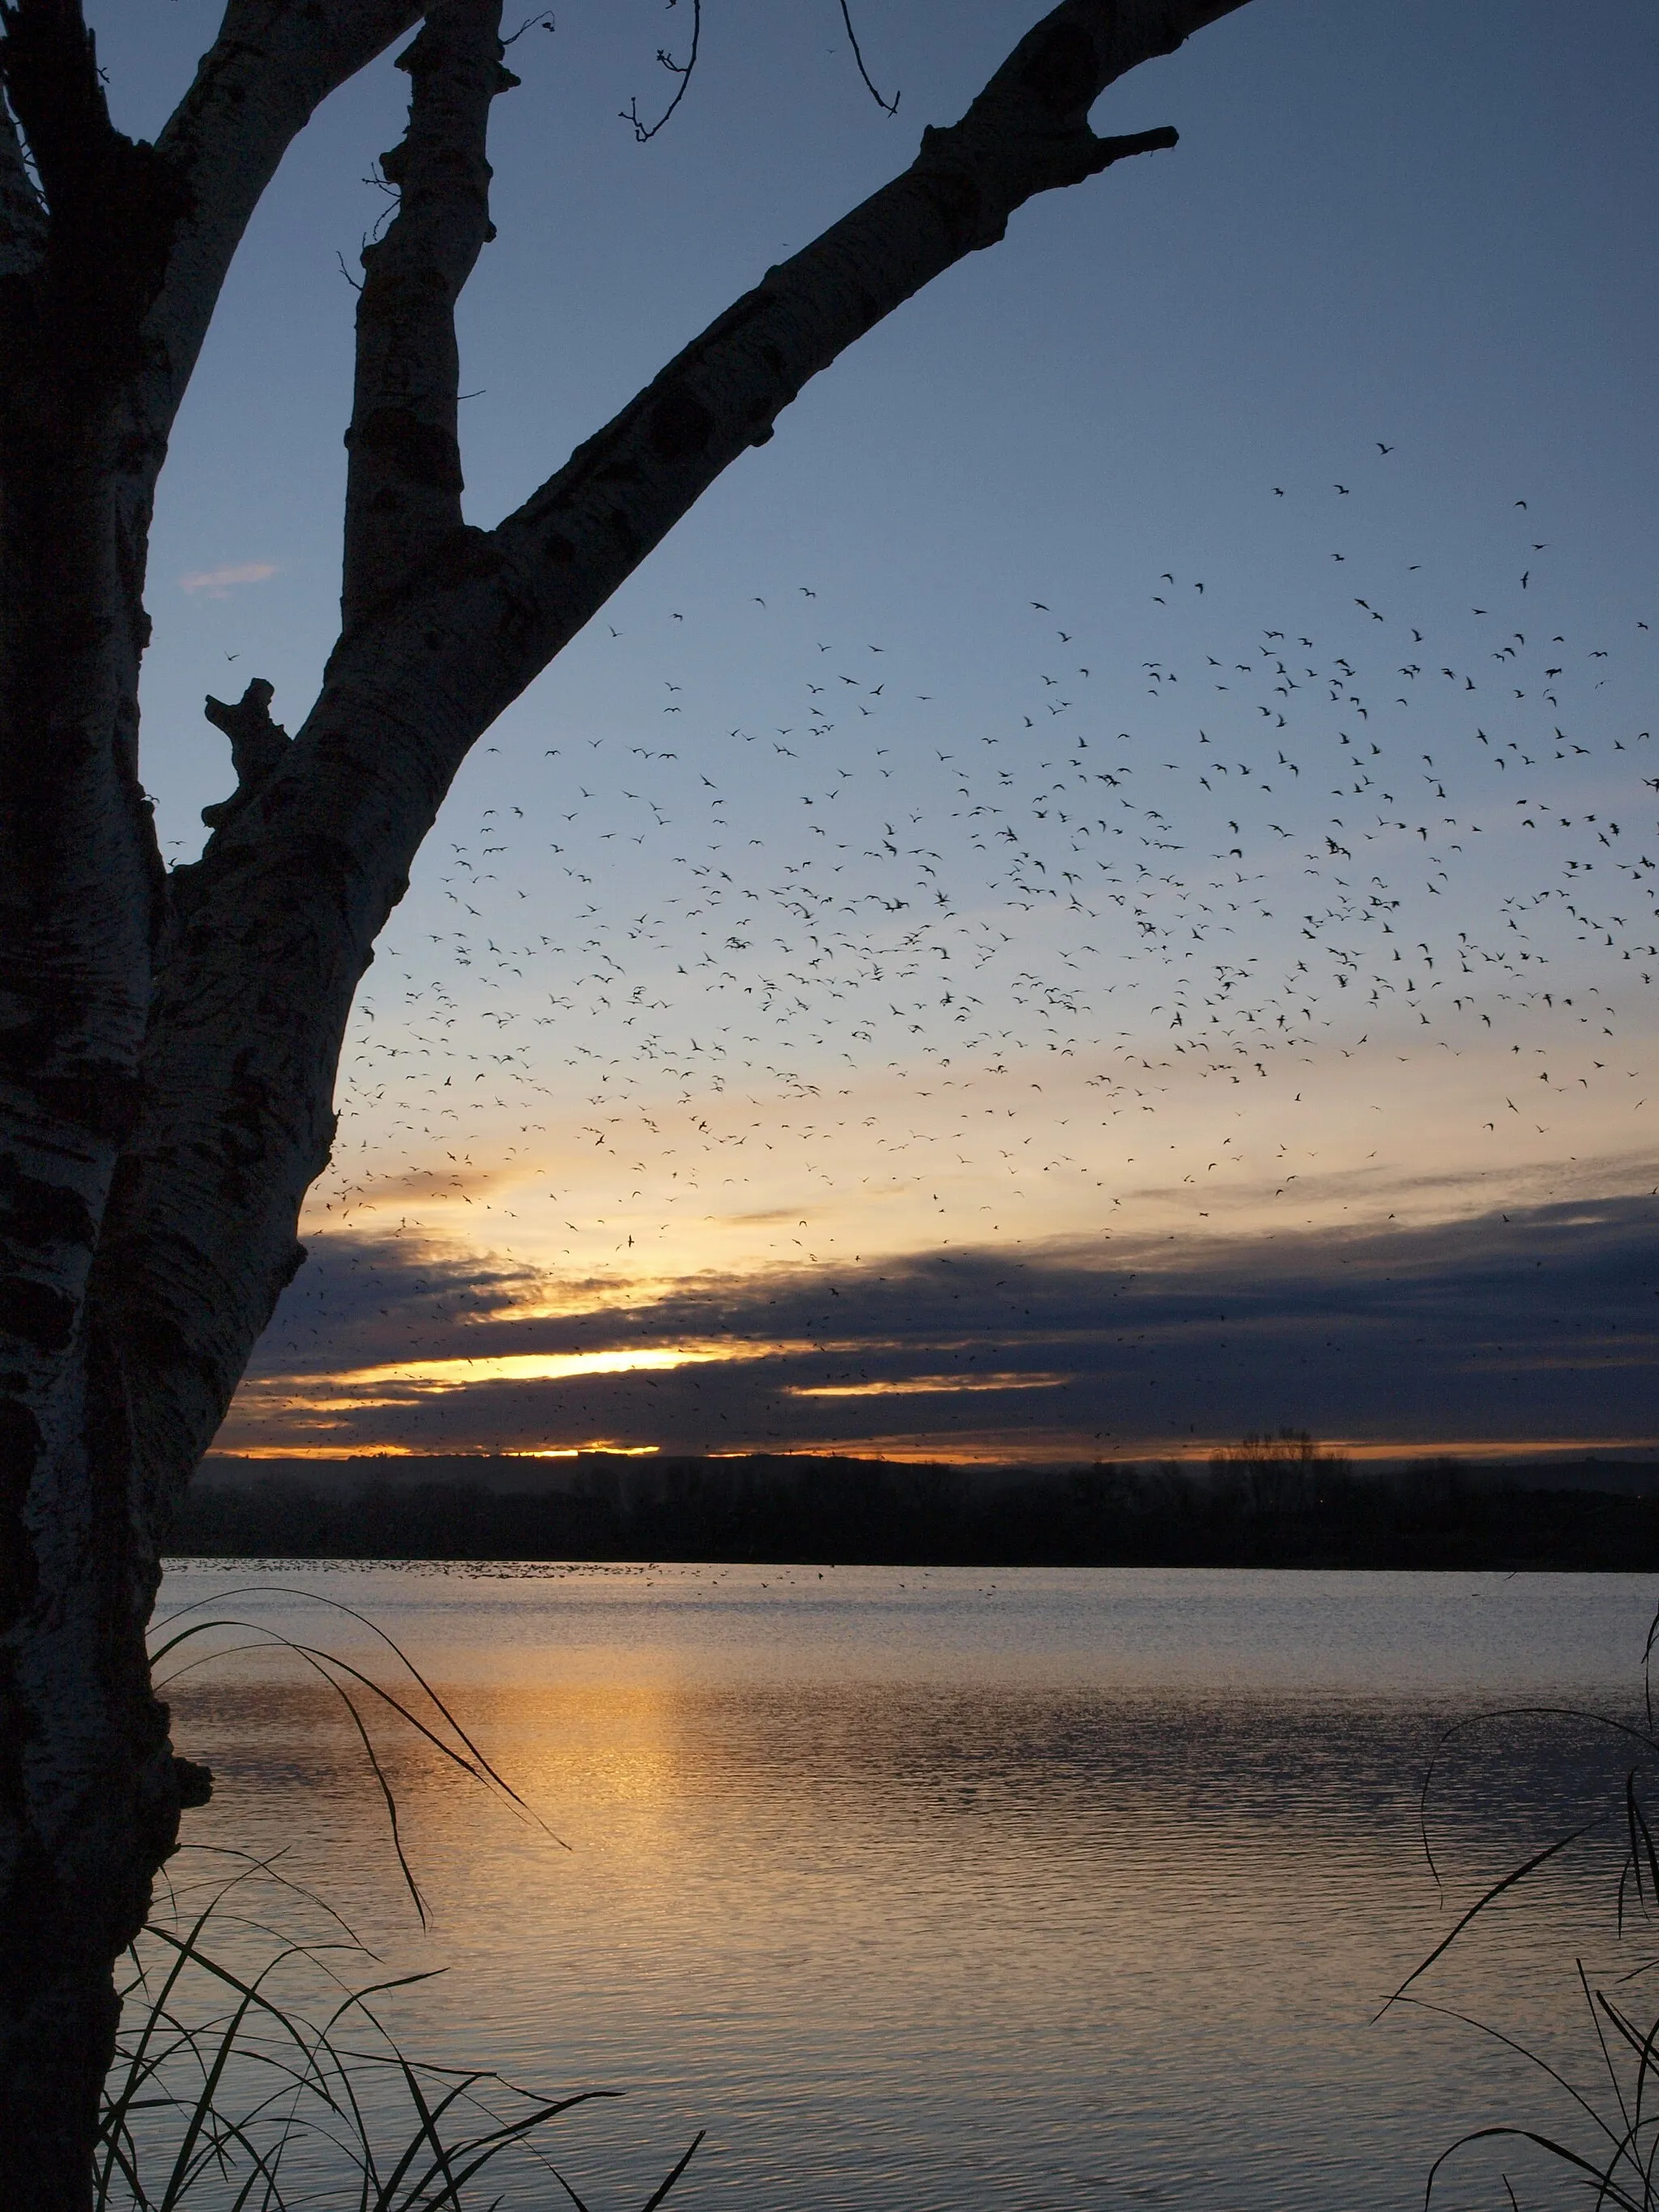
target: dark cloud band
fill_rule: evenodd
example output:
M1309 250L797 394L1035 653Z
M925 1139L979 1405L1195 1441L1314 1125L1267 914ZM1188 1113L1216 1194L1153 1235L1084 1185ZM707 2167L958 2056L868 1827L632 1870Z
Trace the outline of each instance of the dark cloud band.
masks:
M1075 1242L1031 1252L915 1255L872 1268L796 1270L740 1279L699 1278L628 1299L393 1240L325 1237L289 1294L221 1443L232 1449L540 1450L604 1442L672 1451L792 1448L1047 1457L1164 1451L1286 1423L1374 1445L1650 1443L1659 1425L1659 1203L1616 1198L1492 1213L1431 1227L1324 1232L1226 1242ZM490 1360L587 1354L586 1369L556 1378L491 1376ZM653 1370L590 1371L594 1359L690 1348L696 1363ZM449 1363L441 1379L401 1380L397 1370L419 1361Z

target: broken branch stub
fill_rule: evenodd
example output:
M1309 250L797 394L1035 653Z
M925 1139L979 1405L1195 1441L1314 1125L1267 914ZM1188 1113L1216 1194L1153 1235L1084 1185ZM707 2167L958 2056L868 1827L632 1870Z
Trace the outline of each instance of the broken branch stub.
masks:
M266 680L251 680L240 701L232 704L209 696L204 703L206 718L230 738L237 787L228 798L202 809L201 818L210 828L218 829L240 811L274 774L285 755L291 740L286 730L273 721L269 711L275 688Z

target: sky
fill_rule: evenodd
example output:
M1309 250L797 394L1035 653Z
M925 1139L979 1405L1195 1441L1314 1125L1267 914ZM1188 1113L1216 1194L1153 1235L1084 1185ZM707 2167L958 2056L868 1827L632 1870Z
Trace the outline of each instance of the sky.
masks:
M816 380L475 749L380 944L342 1059L339 1142L301 1224L309 1253L219 1439L239 1452L854 1449L1001 1461L1202 1453L1248 1431L1292 1424L1363 1454L1652 1449L1659 1284L1659 883L1655 233L1659 21L1635 0L1588 0L1571 23L1532 0L1259 0L1109 91L1097 129L1177 125L1181 145L1037 203ZM864 0L854 20L889 118L860 84L833 0L707 0L699 66L669 125L641 146L622 111L659 112L690 32L687 8L580 0L525 29L491 126L496 228L460 313L468 514L490 525L732 298L910 160L922 125L952 120L1039 9L1036 0ZM264 676L289 728L302 721L335 630L356 253L386 207L371 165L398 138L405 82L386 61L341 91L289 155L235 266L162 480L151 557L143 764L169 858L192 856L231 774L200 701ZM203 0L92 6L118 122L157 129L215 27Z

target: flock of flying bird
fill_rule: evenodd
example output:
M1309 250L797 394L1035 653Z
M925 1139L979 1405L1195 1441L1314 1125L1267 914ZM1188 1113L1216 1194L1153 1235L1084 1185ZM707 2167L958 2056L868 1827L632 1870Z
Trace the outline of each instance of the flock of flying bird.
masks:
M1007 1230L994 1204L957 1222L948 1183L956 1171L1060 1176L1109 1206L1176 1082L1240 1089L1370 1051L1501 1053L1483 1126L1515 1115L1544 1133L1559 1093L1626 1084L1638 1103L1659 956L1659 746L1628 710L1652 642L1646 619L1581 637L1550 617L1551 547L1518 499L1500 536L1513 563L1456 610L1419 566L1366 548L1359 475L1299 499L1309 523L1327 526L1331 580L1316 615L1246 629L1224 589L1170 567L1147 577L1136 711L1127 714L1122 646L1093 643L1052 592L1019 611L1007 687L945 702L890 638L847 640L811 585L748 592L753 664L716 678L691 651L680 611L644 641L602 617L584 643L635 676L632 699L599 735L554 726L557 678L475 763L434 835L367 984L343 1064L337 1160L313 1200L325 1224L453 1231L459 1201L492 1205L497 1243L536 1206L562 1224L581 1263L644 1267L647 1240L781 1188L791 1228L875 1156L963 1243ZM615 1199L582 1217L568 1163L585 1151Z

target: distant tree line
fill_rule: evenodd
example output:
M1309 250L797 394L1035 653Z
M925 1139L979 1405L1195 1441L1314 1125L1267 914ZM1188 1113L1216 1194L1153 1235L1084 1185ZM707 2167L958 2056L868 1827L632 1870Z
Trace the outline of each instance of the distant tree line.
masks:
M653 1559L976 1565L1102 1565L1659 1571L1659 1467L1647 1471L1653 1496L1593 1490L1597 1469L1571 1468L1577 1487L1552 1489L1441 1461L1391 1474L1360 1472L1296 1432L1253 1438L1203 1465L1116 1463L987 1481L981 1474L944 1465L763 1455L738 1459L671 1458L632 1464L594 1457L567 1491L493 1489L452 1471L428 1482L372 1469L348 1487L337 1469L323 1481L294 1472L232 1484L204 1475L188 1497L168 1542L173 1554L228 1557ZM1638 1469L1600 1470L1628 1483Z

